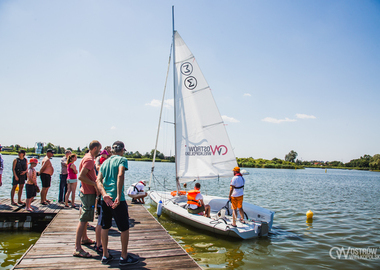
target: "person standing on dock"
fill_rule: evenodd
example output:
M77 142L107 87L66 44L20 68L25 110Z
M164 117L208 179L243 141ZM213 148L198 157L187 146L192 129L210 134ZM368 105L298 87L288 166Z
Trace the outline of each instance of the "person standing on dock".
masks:
M25 211L26 210L32 213L33 209L31 206L31 202L32 203L34 198L36 195L38 190L37 181L37 173L35 169L39 161L35 158L31 158L29 163L30 167L28 171L27 182L25 186L26 188L26 195L27 195Z
M122 249L119 264L121 266L131 265L139 262L139 260L127 254L129 238L129 223L128 206L125 200L124 189L124 185L125 171L128 170L128 160L123 156L125 151L124 143L120 141L116 141L112 147L112 156L105 161L100 168L100 171L97 178L97 186L102 196L102 208L103 212L102 217L102 234L103 256L101 261L104 265L113 260L113 256L108 251L108 234L112 224L112 217L113 217L119 230L121 233L121 245Z
M61 158L61 168L60 181L59 190L58 203L64 203L65 195L67 192L67 179L68 175L67 164L67 160L69 156L70 154L71 156L71 152L70 150L66 150L65 152L65 156Z
M3 161L1 153L0 154L0 188L2 185L2 176L4 165L4 159ZM2 150L2 146L0 145L0 153Z
M12 184L13 184L11 192L11 204L15 206L19 204L26 205L24 204L26 203L21 200L23 188L25 183L25 181L27 178L27 160L25 157L26 152L25 150L21 150L17 153L19 157L14 160L12 168L13 172L13 180ZM18 197L18 204L14 202L14 196L16 189L17 185L19 186Z
M244 187L245 181L240 172L240 168L236 166L233 170L234 176L231 181L230 187L229 198L230 202L231 200L231 207L233 211L233 218L232 227L236 227L237 212L239 209L240 217L240 222L245 224L244 219L244 212L242 207L244 191Z
M102 147L99 141L95 140L89 144L89 151L83 158L80 163L79 168L79 174L78 179L81 181L82 185L80 189L80 197L82 204L82 208L80 217L76 232L75 250L73 256L77 257L88 258L92 257L92 255L82 249L81 245L89 245L95 242L87 237L87 226L88 222L92 222L94 218L95 203L97 191L96 185L95 158L99 153Z
M51 179L54 172L54 169L50 160L54 155L52 149L48 149L44 158L41 163L41 167L39 173L41 180L42 184L41 195L41 204L46 205L50 204L51 200L47 200L47 194L49 189L51 185Z

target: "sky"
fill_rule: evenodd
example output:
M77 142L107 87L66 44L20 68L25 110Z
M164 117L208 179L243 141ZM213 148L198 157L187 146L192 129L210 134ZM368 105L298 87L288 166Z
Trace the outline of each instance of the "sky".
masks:
M0 145L18 144L31 147L37 142L48 142L65 147L84 147L95 138L105 146L117 140L124 141L128 151L149 152L154 148L161 100L165 82L172 36L172 5L175 5L175 27L194 55L211 89L230 138L236 156L271 159L275 157L283 159L293 149L301 160L349 161L365 154L372 155L380 153L379 133L380 93L380 1L368 0L358 1L342 0L320 1L287 0L255 1L124 1L118 0L110 1L88 0L82 1L0 0ZM169 124L163 124L158 150L168 155L175 153L171 142L174 128ZM172 97L169 93L165 98L168 113L164 114L164 120L172 121L171 109ZM169 72L167 92L172 93L172 78Z

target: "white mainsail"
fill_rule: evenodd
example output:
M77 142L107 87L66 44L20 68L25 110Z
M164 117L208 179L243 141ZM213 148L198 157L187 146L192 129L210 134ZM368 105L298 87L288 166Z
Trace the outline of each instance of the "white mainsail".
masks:
M221 177L233 177L232 169L237 165L235 156L222 119L211 92L211 90L198 65L193 55L176 30L174 34L175 54L175 99L176 113L175 117L176 129L176 148L177 176L180 183L187 182L196 179L203 179Z

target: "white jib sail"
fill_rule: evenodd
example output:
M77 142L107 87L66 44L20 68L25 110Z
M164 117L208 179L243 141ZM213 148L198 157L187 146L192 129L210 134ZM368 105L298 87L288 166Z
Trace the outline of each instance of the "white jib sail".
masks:
M220 177L233 177L232 169L237 165L235 156L222 119L211 92L211 90L198 65L193 55L177 32L175 32L175 39L176 75L175 86L176 98L175 102L176 110L176 121L177 173L180 182L186 182L195 179L202 179Z

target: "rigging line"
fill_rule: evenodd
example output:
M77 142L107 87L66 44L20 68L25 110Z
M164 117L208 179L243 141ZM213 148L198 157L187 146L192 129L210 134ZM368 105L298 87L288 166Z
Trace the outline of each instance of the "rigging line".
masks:
M165 190L169 191L172 189L166 188L165 189L165 184L163 184L158 180L154 174L153 173L153 177L155 181L155 183L157 183Z
M160 127L161 121L162 113L164 102L166 89L169 72L171 60L171 53L173 45L173 43L172 43L170 48L170 52L169 56L168 65L165 83L164 89L163 93L161 106L159 119L158 126L157 134L154 152L153 157L153 159L151 173L149 184L149 189L150 189L152 177L153 174L155 161L157 149L159 134Z

